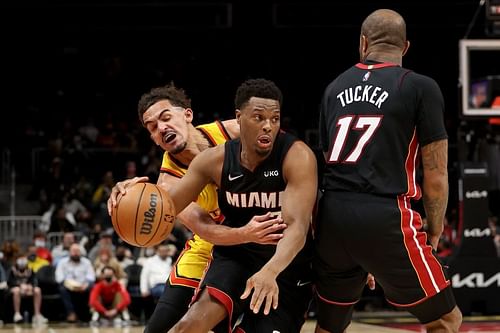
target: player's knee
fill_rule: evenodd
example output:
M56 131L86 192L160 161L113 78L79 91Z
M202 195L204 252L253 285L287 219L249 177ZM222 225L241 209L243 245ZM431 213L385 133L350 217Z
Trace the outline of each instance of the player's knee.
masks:
M318 315L317 322L318 327L316 331L317 332L343 333L349 325L351 321L352 313L354 308L355 307L351 305L347 306L343 306L331 304L325 302L319 301L317 304Z

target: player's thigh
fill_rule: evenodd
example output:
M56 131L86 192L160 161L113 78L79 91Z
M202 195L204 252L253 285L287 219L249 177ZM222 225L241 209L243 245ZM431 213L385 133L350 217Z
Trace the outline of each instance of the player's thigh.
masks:
M307 311L311 302L312 294L312 284L298 285L295 283L284 283L278 280L279 290L280 288L278 307L276 310L272 309L268 315L265 315L261 312L255 315L249 308L244 312L241 323L237 326L246 333L277 332L288 333L299 333L305 321Z
M319 298L329 302L345 303L348 304L356 301L360 298L365 282L367 274L359 264L353 258L350 252L352 247L357 247L351 242L357 242L356 235L351 235L346 228L345 224L355 223L353 213L358 208L353 204L349 205L337 193L325 192L319 204L317 223L314 242L315 248L315 255L313 259L313 266L314 280Z
M402 198L390 199L385 200L381 198L373 201L365 212L366 221L361 225L365 238L359 242L360 247L352 248L350 252L355 260L367 271L373 274L376 280L382 287L387 300L397 306L408 306L419 303L443 290L449 285L446 270L440 262L427 240L427 236L423 229L422 217L410 208L409 202Z

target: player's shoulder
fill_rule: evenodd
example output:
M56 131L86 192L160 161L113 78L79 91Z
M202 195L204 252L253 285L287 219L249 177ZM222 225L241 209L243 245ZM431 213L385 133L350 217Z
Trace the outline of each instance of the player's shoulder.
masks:
M222 126L223 126L229 135L231 139L236 138L240 136L240 129L239 124L238 124L236 119L231 119L227 120L221 121Z
M285 132L281 132L280 135L284 140L288 140L289 144L290 142L290 147L286 155L303 156L315 156L314 153L310 147L302 140L298 137L293 134L292 134Z
M228 120L222 120L224 121L217 120L213 122L197 125L196 128L205 134L205 135L209 140L212 144L217 145L228 140L239 137L240 135L239 125L237 123L236 119L232 119Z
M223 144L208 148L198 154L195 158L195 159L204 161L207 163L213 162L219 159L224 157L225 147L224 143Z
M405 72L403 82L405 82L408 84L414 86L412 87L417 87L425 89L435 89L439 87L435 79L427 75L423 74L410 70L406 69L406 74Z

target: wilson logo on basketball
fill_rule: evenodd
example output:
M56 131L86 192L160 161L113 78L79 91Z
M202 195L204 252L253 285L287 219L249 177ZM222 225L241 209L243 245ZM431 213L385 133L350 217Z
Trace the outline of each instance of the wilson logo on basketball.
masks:
M151 193L150 196L149 208L148 210L144 212L144 221L142 225L140 230L140 234L147 234L147 235L151 234L152 228L153 228L154 220L156 212L156 208L158 203L158 195L155 193Z
M165 214L163 218L164 222L171 223L175 222L174 221L175 216L169 214Z

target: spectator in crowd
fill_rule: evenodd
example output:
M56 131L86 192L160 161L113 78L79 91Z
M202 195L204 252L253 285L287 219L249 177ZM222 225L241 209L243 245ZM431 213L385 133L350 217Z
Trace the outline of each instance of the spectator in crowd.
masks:
M136 263L142 266L144 266L148 259L149 258L155 256L157 249L157 247L153 246L152 247L142 248L139 249L137 257Z
M71 232L65 232L63 235L62 243L57 245L53 248L51 252L53 260L53 265L57 265L60 259L65 258L63 257L68 257L70 246L76 243L75 233ZM87 252L86 253L85 247L79 244L80 250L81 255L86 256Z
M8 272L10 269L15 263L16 258L19 256L20 252L20 247L16 240L12 239L10 240L5 240L0 251L3 253L3 258L1 262L6 272Z
M135 263L134 262L132 252L131 253L130 249L123 245L118 245L115 252L115 256L122 269L124 270L127 269L125 268Z
M102 279L93 286L90 295L89 304L92 314L91 323L96 324L101 316L109 320L114 319L115 323L119 323L122 319L128 322L130 318L127 308L131 301L129 293L122 284L117 281L114 268L110 266L105 266L102 271Z
M6 292L8 287L7 280L7 275L2 265L0 265L0 327L3 323L2 318L4 319L3 316L4 312L5 314L4 308L4 304L3 300L5 299ZM3 254L4 253L0 252L0 260L3 258Z
M47 260L42 258L37 255L37 247L33 244L28 247L27 255L28 263L28 268L32 270L34 274L35 273L42 267L51 264Z
M101 182L97 187L92 196L91 202L92 210L94 217L94 228L97 228L99 230L105 230L113 227L109 216L107 212L107 201L115 183L113 173L110 169L104 173Z
M46 233L45 233L41 231L37 231L34 235L33 240L33 244L34 244L36 248L36 252L37 256L48 261L51 264L53 260L51 252L49 248L48 249L47 240Z
M160 244L157 248L155 255L146 259L143 265L140 278L140 285L141 295L144 297L152 296L156 302L162 294L165 287L165 282L169 275L172 268L172 260L171 256L174 254L175 248L174 246L170 246L166 244Z
M55 273L56 282L60 284L60 292L64 306L67 312L67 322L75 322L78 318L76 304L81 303L85 298L85 305L87 302L88 294L95 281L95 273L90 260L82 255L79 244L73 243L69 249L69 256L63 258L58 262Z
M119 282L126 286L127 278L126 274L117 260L113 254L112 249L108 247L104 247L99 250L99 254L93 263L94 264L94 268L96 275L96 280L101 280L104 276L104 269L107 267L111 267L114 271L114 275Z
M111 250L111 253L115 253L115 246L112 239L114 233L113 229L107 229L109 230L102 231L99 236L99 240L97 242L90 250L88 256L89 260L93 262L95 262L101 250L106 248L107 249Z
M33 306L34 314L32 320L33 324L42 324L48 321L41 313L41 308L42 298L41 289L36 284L35 274L28 266L28 259L25 255L21 255L16 259L16 263L10 271L8 279L8 286L12 295L14 314L13 320L15 324L23 321L23 317L21 314L21 297L33 297Z

